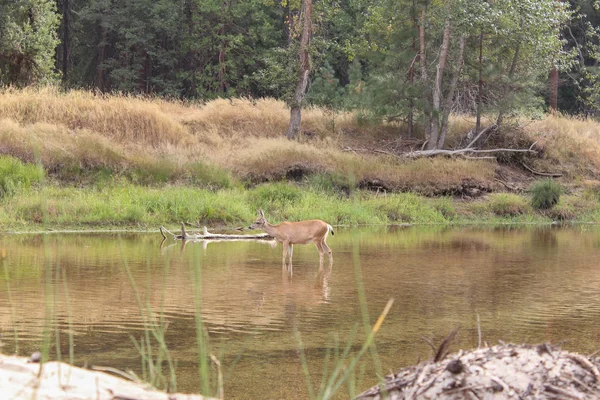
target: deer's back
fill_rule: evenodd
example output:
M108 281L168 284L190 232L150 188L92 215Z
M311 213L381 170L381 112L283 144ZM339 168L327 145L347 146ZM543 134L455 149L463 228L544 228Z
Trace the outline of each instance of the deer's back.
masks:
M289 241L292 244L306 244L316 239L320 239L326 235L328 231L328 224L321 220L305 220L307 221L291 222L284 222L278 225L280 235L277 239Z

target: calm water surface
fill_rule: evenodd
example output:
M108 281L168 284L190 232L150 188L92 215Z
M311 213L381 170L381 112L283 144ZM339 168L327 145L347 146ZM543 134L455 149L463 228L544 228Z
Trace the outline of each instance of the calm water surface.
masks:
M69 352L68 321L72 319L76 365L104 365L141 373L141 355L132 342L143 337L143 319L135 292L156 316L162 312L167 323L167 345L177 364L178 391L199 391L194 294L194 271L201 270L202 319L210 339L210 347L223 366L225 395L232 399L257 399L308 398L308 388L302 366L298 337L302 340L313 387L321 382L326 356L350 344L358 351L364 338L363 314L359 300L359 288L364 288L368 315L372 325L390 297L396 300L376 339L378 360L384 373L432 356L423 336L437 343L459 324L462 328L453 350L478 346L477 315L481 320L482 339L490 344L501 340L515 342L563 341L566 349L590 353L600 348L600 227L588 226L565 228L547 226L511 228L384 228L338 229L328 242L334 253L334 267L320 270L315 246L295 246L293 274L281 269L281 248L258 242L177 243L166 243L160 248L160 234L92 235L0 235L0 252L5 255L0 273L0 327L3 352L26 355L40 348L45 338L50 340L52 358L56 358L58 341L64 359ZM343 391L357 393L376 383L373 357L367 354L352 380L354 387ZM46 335L48 316L54 321ZM136 290L127 276L130 270Z

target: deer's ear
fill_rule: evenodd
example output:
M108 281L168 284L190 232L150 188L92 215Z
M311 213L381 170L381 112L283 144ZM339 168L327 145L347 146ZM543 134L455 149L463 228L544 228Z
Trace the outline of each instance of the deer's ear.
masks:
M258 211L258 215L263 218L264 218L264 213L262 209L259 209Z

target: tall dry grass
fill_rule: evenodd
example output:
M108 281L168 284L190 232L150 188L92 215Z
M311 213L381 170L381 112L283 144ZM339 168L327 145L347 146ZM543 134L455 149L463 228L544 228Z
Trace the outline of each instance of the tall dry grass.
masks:
M540 165L551 170L562 170L573 176L589 177L597 174L600 169L600 124L592 119L566 116L549 116L541 120L530 123L525 129L535 140L540 139L537 145L543 152L543 156L540 161Z
M65 93L53 88L19 90L7 89L0 93L0 115L4 116L26 125L38 123L45 123L63 126L74 131L87 130L124 144L138 143L155 147L167 143L177 144L187 135L186 129L169 115L164 112L159 99L145 99L122 95L99 95L86 91L72 91Z
M54 89L7 90L0 91L0 153L13 155L26 161L33 161L37 154L49 172L67 171L62 176L87 170L106 169L114 173L127 173L151 177L143 181L151 182L155 175L160 182L204 179L203 175L196 179L192 179L199 169L205 171L213 168L226 172L208 173L218 180L228 172L238 179L259 182L286 178L298 171L302 174L321 173L341 176L350 186L368 182L379 184L391 190L409 190L413 188L430 193L438 185L443 191L458 187L466 181L484 185L493 179L494 163L450 159L403 161L393 157L343 151L349 140L366 140L389 128L383 125L375 129L360 124L355 115L348 113L334 113L318 108L308 108L303 111L302 128L305 134L299 143L283 139L289 120L289 111L283 102L271 99L218 99L204 104L117 95L100 95L83 91L60 92Z

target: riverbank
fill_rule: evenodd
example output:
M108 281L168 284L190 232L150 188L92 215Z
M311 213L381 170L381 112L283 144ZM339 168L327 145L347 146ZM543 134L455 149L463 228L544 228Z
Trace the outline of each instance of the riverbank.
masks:
M371 224L463 224L550 223L555 222L600 223L600 207L594 197L581 193L561 196L559 203L550 210L536 210L531 204L530 196L504 193L493 193L470 200L447 197L433 198L411 193L375 193L359 189L347 195L306 185L290 183L262 184L250 189L238 188L210 190L186 186L149 187L130 184L122 184L98 188L82 188L49 184L22 190L3 199L0 205L0 225L3 231L75 230L155 230L160 226L177 227L183 222L225 230L248 226L254 219L257 208L264 208L269 221L296 220L316 218L324 220L333 225L353 226Z
M188 222L220 228L235 228L254 219L256 209L263 208L271 221L320 218L334 225L387 224L407 223L420 224L600 222L600 125L594 121L552 116L536 121L511 121L503 131L486 138L480 147L533 148L537 153L496 153L494 158L473 159L464 157L406 158L405 152L422 148L423 142L419 132L407 138L402 124L367 121L352 113L308 107L303 114L303 137L297 142L282 138L290 114L283 102L270 99L220 99L205 103L190 103L153 98L96 94L79 90L64 93L54 89L0 90L0 224L2 230L34 231L48 229L125 229L146 230ZM562 192L558 204L542 212L531 205L531 188L541 179L549 179L539 174L554 174ZM447 141L451 148L462 148L472 124L468 117L455 116Z

